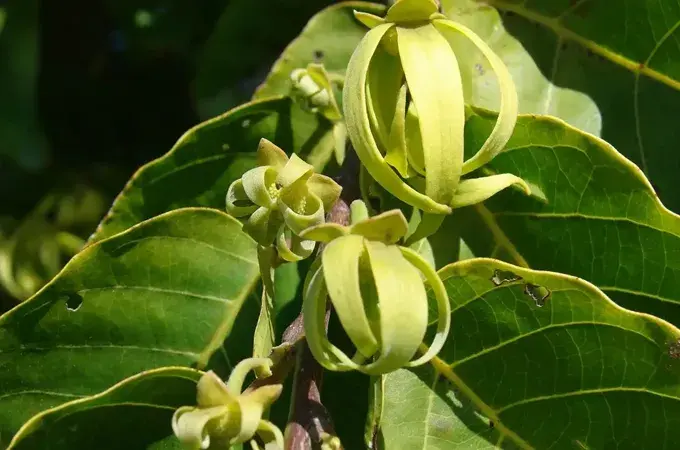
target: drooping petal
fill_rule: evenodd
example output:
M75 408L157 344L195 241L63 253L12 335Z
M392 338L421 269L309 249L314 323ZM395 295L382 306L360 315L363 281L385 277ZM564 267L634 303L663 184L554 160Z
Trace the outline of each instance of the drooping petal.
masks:
M278 236L276 243L278 255L284 260L290 262L296 262L307 258L312 254L316 244L315 241L302 239L298 236L292 233L290 229L283 228Z
M366 92L368 109L371 125L375 130L378 140L378 146L383 152L388 149L390 129L397 104L397 97L404 78L399 57L389 54L382 46L377 48L371 60L367 78Z
M359 263L361 255L364 250L364 238L356 235L349 235L333 241L327 245L322 254L322 264L328 293L340 321L345 331L356 347L359 352L368 357L374 354L378 348L378 344L366 314L360 286L360 276Z
M458 63L451 47L433 25L427 24L415 28L397 27L399 52L410 93L418 113L425 162L426 180L426 194L436 202L449 205L452 199L461 175L464 156L464 143L463 136L465 121L465 115L462 84Z
M325 213L322 202L316 195L309 193L306 195L301 193L296 195L291 191L289 191L286 196L282 196L280 205L282 205L282 211L285 223L293 233L297 235L307 228L324 223ZM288 194L291 194L289 199Z
M459 184L458 189L452 203L453 208L458 208L482 202L504 189L513 185L519 185L528 195L532 192L524 180L512 174L499 174L486 177L464 180Z
M417 111L415 104L411 102L408 107L405 120L405 134L407 154L410 167L422 176L426 176L425 167L425 159L419 121Z
M283 450L284 446L284 437L280 429L270 422L265 420L261 420L258 425L257 434L262 440L264 444L264 450Z
M244 225L243 230L249 234L253 239L261 245L267 246L272 244L276 237L280 227L283 222L283 218L278 210L272 210L265 207L260 207L249 218Z
M380 352L377 360L363 367L362 371L374 375L390 372L406 365L416 352L422 341L426 331L428 320L428 305L426 292L419 273L402 255L398 247L371 241L364 241L379 299L380 331Z
M423 213L417 226L412 234L407 239L404 245L408 246L418 241L434 234L440 227L446 216L439 214Z
M243 360L236 365L232 371L226 384L228 392L237 397L242 391L243 384L249 372L257 369L268 376L272 374L270 369L273 363L269 358L249 358Z
M330 78L323 65L313 63L308 65L307 72L313 80L328 96L328 102L322 106L320 105L320 111L322 115L332 122L338 121L342 119L342 115L335 99L333 88L330 81ZM311 100L315 102L315 98Z
M278 173L276 181L278 184L282 186L282 195L284 194L285 190L290 188L297 182L303 183L313 174L313 166L312 166L304 161L295 154L293 154L285 165Z
M241 217L249 215L258 209L258 206L253 203L248 197L243 187L242 180L238 179L229 186L226 197L226 209L228 213L234 217Z
M240 407L240 429L238 434L231 441L232 445L245 442L253 438L259 427L264 410L270 406L280 395L283 387L280 383L273 385L265 385L242 395L238 399Z
M399 91L391 125L389 131L385 161L396 169L403 178L407 178L413 176L415 172L409 166L407 151L406 130L405 131L406 119L407 89L405 83Z
M354 10L354 15L357 20L369 28L373 28L384 23L384 19L375 15L368 13Z
M416 252L410 248L400 247L400 250L405 259L423 275L434 292L437 304L438 314L437 330L432 343L426 353L415 360L408 363L409 367L417 366L425 363L431 360L442 348L449 334L451 319L451 308L447 292L441 279L433 267Z
M278 170L284 167L288 161L288 157L284 151L269 140L262 138L259 143L257 151L257 166L271 166Z
M471 158L464 163L462 173L467 174L486 164L502 151L512 134L518 114L518 101L516 89L510 73L503 62L484 41L471 30L463 25L450 20L434 20L434 25L445 37L451 33L460 33L472 42L482 53L488 61L498 80L500 91L500 109L497 121L491 133L479 151Z
M337 164L341 167L344 161L346 154L347 132L346 126L343 121L339 121L334 124L332 131L334 142L334 152L336 159Z
M418 192L406 184L392 169L384 160L372 135L367 106L366 86L368 69L370 61L384 35L394 25L390 24L382 24L369 31L364 37L350 59L343 94L343 105L349 136L356 151L364 166L371 176L387 190L401 200L425 211L447 213L451 211L449 206L435 201L427 196Z

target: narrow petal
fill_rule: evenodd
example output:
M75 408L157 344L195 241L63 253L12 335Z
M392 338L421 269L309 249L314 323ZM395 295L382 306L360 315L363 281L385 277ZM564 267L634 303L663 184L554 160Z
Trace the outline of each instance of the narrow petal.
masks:
M283 450L284 446L284 437L280 429L270 422L265 420L261 420L258 426L257 433L264 443L264 450Z
M499 192L512 185L518 185L529 195L531 192L529 186L520 178L511 174L499 174L486 177L464 180L460 184L452 203L453 208L458 208L482 202Z
M311 176L307 182L307 186L310 192L317 196L321 199L325 211L330 211L333 206L341 194L342 187L329 177L316 173Z
M405 120L405 132L406 146L409 164L416 172L423 176L426 176L425 167L425 159L418 115L414 102L411 102L408 107Z
M311 176L313 172L313 167L304 161L295 154L293 154L288 161L284 168L279 171L276 182L283 187L284 190L292 186L297 182L303 182Z
M341 167L344 161L346 154L347 132L346 125L341 121L337 121L333 127L332 131L334 143L334 152L336 159L337 164Z
M284 228L277 238L276 247L277 245L277 252L282 259L289 262L296 262L307 258L312 254L316 244L316 242L311 240L305 240L294 234L288 229Z
M293 233L297 235L307 228L318 225L324 222L325 218L325 211L322 202L316 195L310 193L303 196L292 195L293 198L285 198L282 196L280 205L283 205L282 211L285 223Z
M377 48L371 60L367 80L367 103L371 124L375 131L378 138L378 146L383 151L387 150L391 124L392 124L400 88L403 84L404 77L399 58L388 53L381 47Z
M425 162L427 195L438 203L450 204L460 178L464 156L464 143L463 136L465 121L465 115L462 84L457 60L449 44L431 24L414 28L397 27L399 51L409 90L418 113Z
M283 218L278 210L272 210L265 207L259 207L250 217L244 225L243 230L249 234L256 242L263 246L271 245L274 241L280 227L283 222Z
M390 127L385 161L396 169L403 178L407 178L414 175L414 171L409 166L407 151L406 132L405 128L406 120L407 87L404 83L399 91L392 122Z
M354 10L354 15L357 20L369 28L373 28L384 23L384 19L369 13Z
M446 215L439 214L423 213L417 226L413 233L408 237L404 245L408 246L420 240L428 237L434 234L440 227Z
M369 357L376 352L378 343L366 315L360 284L359 260L364 249L364 238L354 235L350 235L335 240L328 244L322 255L322 265L328 293L340 321L345 331L356 347L364 356Z
M471 30L460 24L450 20L437 20L432 23L441 31L445 37L450 33L461 33L473 43L482 53L489 62L498 80L500 91L500 111L493 130L479 151L471 158L464 163L462 173L467 174L486 164L502 151L510 138L514 129L518 113L518 101L516 89L510 73L503 62L484 41Z
M379 298L380 330L380 351L378 359L364 367L361 371L373 375L390 372L406 365L416 352L422 342L428 323L428 303L425 289L419 273L402 255L398 247L377 242L365 241L371 267Z
M427 196L418 192L406 184L391 168L384 160L372 135L368 112L366 90L367 74L370 61L384 35L393 25L384 23L369 31L364 37L350 59L343 94L343 105L349 136L356 151L364 166L371 176L387 190L402 201L426 211L433 212L450 213L450 207L436 202Z
M268 374L267 376L271 375L271 371L272 361L268 358L247 358L237 364L232 371L226 384L227 385L227 389L232 395L237 396L242 392L243 384L249 372L257 369Z
M325 223L307 229L300 233L300 238L321 242L330 242L335 239L343 236L349 233L349 228L333 223Z
M409 248L399 247L405 259L423 275L433 291L436 299L438 314L437 330L432 343L425 354L408 364L409 367L417 366L425 363L431 360L442 348L449 334L451 319L451 307L447 292L441 279L433 267L416 252Z

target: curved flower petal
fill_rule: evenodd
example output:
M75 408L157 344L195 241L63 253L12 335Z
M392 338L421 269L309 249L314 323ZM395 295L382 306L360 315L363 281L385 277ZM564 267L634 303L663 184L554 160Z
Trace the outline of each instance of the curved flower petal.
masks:
M257 242L264 247L272 244L276 238L278 232L283 221L282 215L276 210L272 210L265 207L260 207L249 218L244 225L243 229Z
M407 87L404 83L399 91L392 121L387 142L387 149L385 161L396 169L402 177L407 178L415 174L414 170L410 168L407 151L406 129L406 117Z
M409 368L426 363L439 353L445 343L450 329L451 317L451 308L447 292L441 279L435 270L416 252L409 248L399 247L405 259L424 275L435 295L438 311L438 321L436 335L430 347L425 354L415 360L408 363Z
M228 390L232 395L237 396L241 393L244 381L250 371L257 370L267 376L271 376L271 367L273 363L269 358L250 358L242 360L233 369L226 384Z
M297 185L302 184L312 175L314 167L304 161L295 154L293 154L283 168L279 172L276 181L278 184L282 186L282 190L281 194L283 195L286 189L290 189Z
M303 239L312 240L318 242L330 242L335 239L349 234L349 228L333 223L325 223L308 228L300 233L300 237Z
M451 47L434 26L429 24L414 28L397 27L399 53L410 93L417 109L424 153L426 176L426 195L439 203L450 204L460 178L464 156L464 145L463 136L465 121L465 115L462 84L458 63Z
M236 444L245 442L253 438L259 427L264 410L270 406L274 401L278 399L282 391L283 386L280 383L275 385L265 385L245 394L241 395L238 399L240 407L240 429L238 434L232 438L231 443Z
M373 28L381 24L385 23L384 19L378 16L368 13L354 10L354 15L357 20L369 28Z
M471 30L461 24L448 20L434 20L434 26L446 37L447 33L453 32L462 34L478 48L489 62L498 80L501 95L500 102L500 111L494 128L486 141L475 155L464 163L462 173L467 174L477 169L490 161L503 150L511 136L515 126L518 113L518 101L516 89L510 73L503 62L484 41Z
M406 112L405 125L405 135L408 160L412 168L421 175L425 176L425 159L420 128L419 120L415 103L411 102Z
M261 207L272 208L275 206L278 194L278 187L276 182L277 176L276 170L270 166L260 166L252 169L244 173L242 177L242 186L248 198L255 204Z
M512 185L519 185L528 195L532 192L524 180L512 174L499 174L486 177L464 180L459 184L458 189L452 203L452 207L457 208L482 202L499 192Z
M310 192L319 197L322 202L325 211L330 211L333 206L338 199L342 191L342 187L329 177L324 175L314 173L307 182L307 186Z
M226 197L226 209L228 213L234 217L241 217L249 215L258 209L258 205L255 205L248 197L243 187L242 180L238 179L229 186Z
M207 429L210 421L224 416L228 414L228 408L224 406L202 409L186 406L176 410L172 418L172 428L174 433L180 441L185 447L193 450L206 449L210 446L211 439Z
M333 241L327 245L322 254L322 265L328 293L340 321L345 331L359 352L366 357L372 356L378 350L378 343L366 313L360 282L360 258L364 248L364 238L356 235L349 235Z
M435 201L427 196L416 191L405 183L384 160L379 150L372 134L368 114L366 86L369 63L384 36L393 24L382 24L369 31L362 40L350 59L343 94L343 106L349 135L356 152L368 172L387 190L401 200L428 212L450 213L450 206Z
M312 254L316 244L314 241L301 239L300 237L292 233L290 229L282 228L276 241L277 251L280 257L287 262L295 262L300 261L308 257Z
M295 235L310 227L323 223L325 219L325 214L324 207L320 199L315 195L310 193L306 194L289 191L282 195L280 205L285 223Z
M398 56L389 54L381 45L376 50L371 59L367 79L366 92L369 117L377 138L378 147L383 151L387 151L391 124L393 123L395 111L397 104L397 96L404 81L404 76Z
M284 446L284 437L280 429L270 422L265 420L261 420L258 426L257 433L264 443L264 450L283 450Z
M238 393L234 394L230 393L226 385L213 371L209 371L202 376L197 384L197 403L199 407L206 408L218 406L224 406L233 402Z

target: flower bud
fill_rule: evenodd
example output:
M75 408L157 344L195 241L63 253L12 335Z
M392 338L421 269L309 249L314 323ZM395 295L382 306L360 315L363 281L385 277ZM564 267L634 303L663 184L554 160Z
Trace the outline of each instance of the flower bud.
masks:
M450 304L442 282L433 268L414 251L396 244L407 232L408 225L401 211L393 210L368 219L365 204L355 201L352 205L352 226L346 227L329 223L312 227L302 233L303 238L327 242L320 259L311 269L303 293L303 308L305 331L310 349L320 364L330 370L358 370L371 375L383 374L405 366L413 366L425 363L437 354L443 345L450 326ZM324 325L325 305L327 295L344 329L356 348L356 354L351 358L327 340ZM428 324L428 300L423 278L428 282L436 297L438 312L438 322L436 336L428 351L415 361L411 361L422 343Z
M341 189L332 179L323 175L315 174L312 167L294 154L290 158L278 147L266 139L261 139L257 155L258 165L230 185L226 198L226 211L235 217L244 218L244 230L262 246L276 245L280 257L287 261L296 261L305 258L311 254L315 245L313 241L300 239L299 233L306 228L323 223L325 218L325 212L331 208L339 196Z
M523 180L511 174L495 175L474 179L460 178L487 163L504 148L513 131L517 115L517 94L509 72L498 56L472 31L438 13L437 5L431 0L400 0L390 7L385 18L359 12L354 14L361 22L372 28L363 38L350 59L343 91L343 105L349 138L369 174L390 193L405 202L427 213L448 214L452 209L480 202L515 183L529 193L529 188ZM450 42L455 36L463 36L472 42L488 60L499 81L501 100L499 115L495 127L476 155L464 161L465 107L462 82L457 59Z
M226 384L211 371L204 374L199 381L197 387L197 407L186 406L179 408L172 417L173 432L186 448L193 450L213 448L225 448L251 440L257 434L265 443L267 449L283 449L283 434L274 424L262 419L263 413L281 395L282 385L265 385L248 392L241 392L247 374L252 370L271 375L272 360L261 358L251 358L242 361L235 367Z

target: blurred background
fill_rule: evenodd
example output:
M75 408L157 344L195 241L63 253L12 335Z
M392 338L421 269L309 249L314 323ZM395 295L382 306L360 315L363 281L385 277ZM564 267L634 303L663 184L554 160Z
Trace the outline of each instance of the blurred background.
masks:
M88 0L0 0L0 313L36 292L82 245L137 167L164 154L189 127L247 100L284 48L300 31L313 14L334 1L328 0Z

